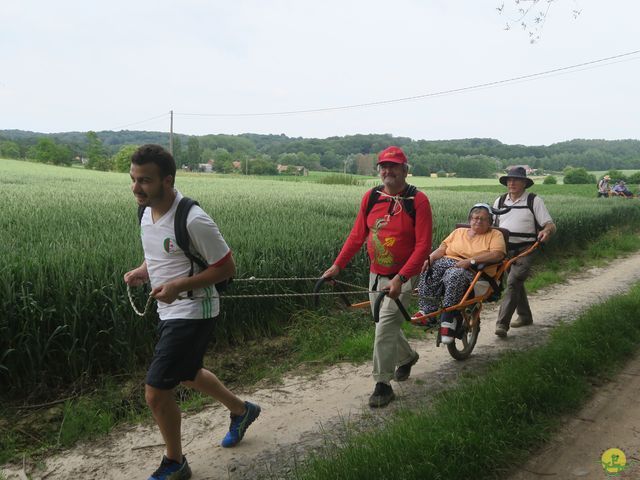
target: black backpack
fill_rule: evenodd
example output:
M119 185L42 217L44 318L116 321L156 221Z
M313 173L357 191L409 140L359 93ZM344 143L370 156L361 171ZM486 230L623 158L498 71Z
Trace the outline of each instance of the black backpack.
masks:
M522 209L527 208L530 210L533 217L536 231L536 233L531 233L509 232L509 237L537 238L537 233L543 228L538 222L535 216L533 205L536 194L529 191L526 206L510 206L509 209ZM499 197L498 205L498 209L503 209L505 206L505 201L507 197L508 193L506 193Z
M209 267L205 260L195 253L190 249L190 239L187 227L187 219L189 212L194 205L200 205L197 201L187 197L183 197L178 204L174 220L174 230L176 238L176 243L190 261L191 265L189 276L192 276L194 272L194 263L198 265L202 271ZM219 293L225 291L232 282L233 278L229 278L215 284L216 289ZM138 221L140 225L146 207L145 206L138 206ZM192 291L188 291L189 297L192 297Z
M403 208L412 219L415 225L416 212L415 210L414 199L418 190L414 185L407 185L407 188L402 193ZM384 185L379 185L371 189L365 213L365 219L371 211L376 203L380 203L380 192L384 189Z

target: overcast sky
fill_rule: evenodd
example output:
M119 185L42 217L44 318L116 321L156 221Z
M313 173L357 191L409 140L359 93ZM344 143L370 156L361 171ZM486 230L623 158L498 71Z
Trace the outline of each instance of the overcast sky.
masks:
M506 23L517 15L513 0L505 0L504 14L497 13L503 0L325 0L321 1L265 0L205 0L7 1L0 8L0 129L18 129L48 132L127 129L169 131L169 111L174 110L174 131L185 134L236 133L250 132L321 138L349 134L386 133L418 139L495 138L506 143L547 144L574 138L639 139L640 53L538 79L384 105L292 115L218 116L211 115L280 112L345 106L424 95L528 75L640 50L640 1L558 0L552 3L538 41L530 45L528 31L517 24L505 31ZM524 21L533 25L534 13ZM535 11L546 9L546 0ZM572 10L582 12L575 19Z

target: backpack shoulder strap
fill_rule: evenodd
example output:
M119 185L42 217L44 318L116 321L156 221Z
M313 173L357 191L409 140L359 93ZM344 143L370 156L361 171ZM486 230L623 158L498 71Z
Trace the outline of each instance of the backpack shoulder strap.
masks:
M384 185L378 185L370 190L370 194L365 212L365 219L373 208L376 203L377 203L380 196L380 192L384 187Z
M535 213L533 206L533 205L536 195L535 193L530 192L528 197L527 200L527 206L531 212L533 216L535 225L536 231L541 231L542 227L538 222L536 218Z
M143 205L139 205L137 214L138 216L138 222L140 226L146 207L146 206Z
M504 208L505 202L506 199L508 194L506 193L499 197L498 205L498 209L500 209Z
M208 267L205 261L192 253L190 249L190 239L187 227L187 219L189 212L194 205L200 205L197 201L187 197L183 197L178 204L174 220L174 230L177 244L184 253L192 262L197 264L200 268L204 269Z
M403 206L406 211L411 217L415 221L416 212L415 211L414 198L405 198L408 197L414 197L418 191L416 187L409 184L403 193ZM365 213L365 219L371 211L376 203L378 203L380 196L380 192L384 189L384 185L378 185L370 190L370 193Z
M415 196L418 192L418 188L412 185L408 185L407 189L405 190L404 195L403 205L405 210L411 217L415 221L416 214L415 205Z

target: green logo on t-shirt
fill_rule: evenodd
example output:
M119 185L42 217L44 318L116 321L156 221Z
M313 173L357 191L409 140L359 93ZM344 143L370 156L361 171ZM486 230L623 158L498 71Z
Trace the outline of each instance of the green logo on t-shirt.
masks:
M168 237L164 239L163 244L164 250L168 253L172 253L176 252L177 248L175 243L173 242L175 241Z

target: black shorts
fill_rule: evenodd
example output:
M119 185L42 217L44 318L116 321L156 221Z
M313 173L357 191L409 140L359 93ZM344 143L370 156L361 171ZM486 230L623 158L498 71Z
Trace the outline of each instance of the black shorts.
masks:
M214 318L207 319L174 319L159 321L158 330L160 337L156 345L153 357L147 373L146 384L159 389L166 390L174 389L181 381L192 381L203 365L203 358L210 339L214 324Z

